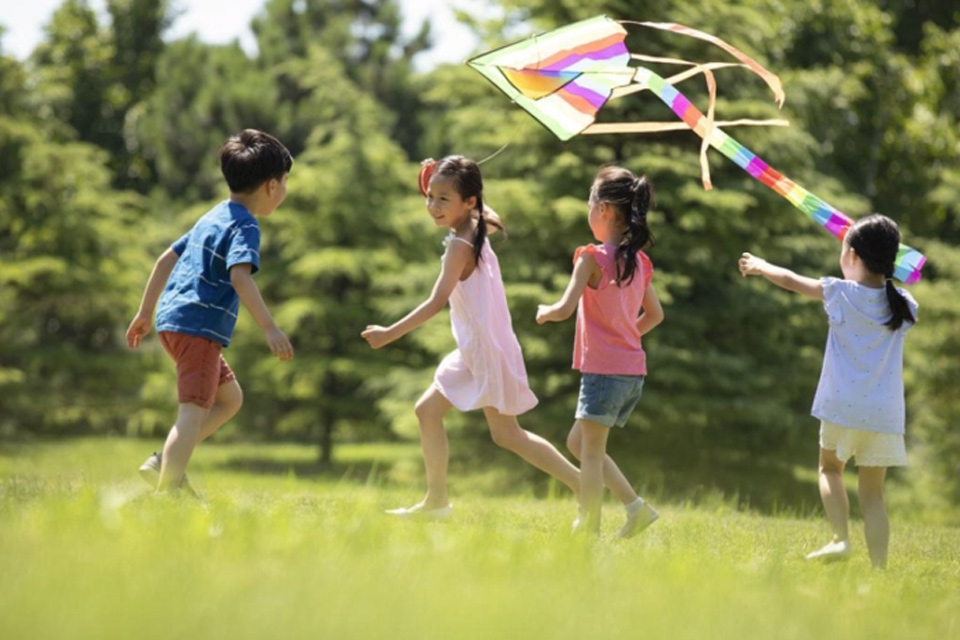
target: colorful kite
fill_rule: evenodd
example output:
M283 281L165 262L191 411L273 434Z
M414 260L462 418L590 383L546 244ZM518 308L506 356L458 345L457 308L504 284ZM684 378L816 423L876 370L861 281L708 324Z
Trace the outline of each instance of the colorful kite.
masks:
M716 88L713 70L737 66L748 68L762 78L774 93L778 105L782 106L784 96L779 79L740 51L711 35L673 23L617 22L605 16L599 16L512 44L469 60L469 64L563 141L580 134L639 133L690 129L701 137L700 163L704 188L712 189L706 153L709 147L716 149L755 178L785 198L841 240L853 222L849 217L773 169L759 157L721 130L720 126L787 126L785 120L750 120L718 121L714 119ZM627 33L622 24L633 24L677 33L707 41L722 48L738 59L740 63L695 63L684 60L631 54L623 43ZM597 113L609 100L649 89L680 118L680 122L595 123ZM919 281L926 258L914 249L901 244L895 267L895 277L909 285ZM673 84L703 73L709 92L709 106L706 115L691 103ZM665 79L644 66L629 66L632 60L688 66L687 70Z

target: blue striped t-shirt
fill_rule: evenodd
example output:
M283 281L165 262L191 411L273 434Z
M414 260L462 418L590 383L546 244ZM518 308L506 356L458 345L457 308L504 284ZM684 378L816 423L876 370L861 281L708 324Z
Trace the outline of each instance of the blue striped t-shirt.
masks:
M192 229L171 246L180 257L159 300L156 321L157 331L170 331L205 337L228 347L234 330L240 303L238 296L230 281L230 267L249 262L254 273L259 270L259 253L260 233L258 221L244 206L225 200L200 218Z

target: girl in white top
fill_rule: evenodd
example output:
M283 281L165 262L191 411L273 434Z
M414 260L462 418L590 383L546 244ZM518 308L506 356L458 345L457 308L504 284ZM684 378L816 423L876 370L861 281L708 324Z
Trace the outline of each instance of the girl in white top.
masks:
M516 416L534 407L538 402L528 385L521 349L513 331L498 262L487 238L488 227L503 228L497 215L483 205L481 173L476 163L461 156L449 156L437 162L427 161L421 171L421 189L426 197L427 210L437 226L450 228L440 273L429 298L391 327L370 325L361 334L375 350L382 347L420 326L450 303L452 329L458 348L443 359L430 386L416 404L427 478L427 495L413 507L390 510L391 514L435 519L448 517L451 512L447 491L448 445L442 419L452 407L464 411L483 409L494 442L563 482L576 493L579 487L579 472L551 443L519 426Z
M830 324L822 371L811 414L821 420L819 474L820 493L834 536L829 544L809 554L807 559L840 559L850 555L848 528L849 508L842 475L846 461L854 455L859 469L859 500L864 519L867 547L874 568L886 568L890 528L883 498L883 485L887 467L905 465L904 425L905 418L902 361L904 333L916 323L917 304L910 294L894 286L892 279L900 238L896 222L876 213L857 221L848 231L842 245L840 264L844 279L826 277L818 280L800 276L745 252L738 263L742 275L762 275L778 286L822 301Z

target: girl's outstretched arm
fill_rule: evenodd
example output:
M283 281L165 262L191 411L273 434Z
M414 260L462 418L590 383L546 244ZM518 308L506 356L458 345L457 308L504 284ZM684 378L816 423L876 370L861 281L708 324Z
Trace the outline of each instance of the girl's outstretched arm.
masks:
M594 257L584 250L577 260L569 284L560 300L551 305L538 305L536 320L539 325L549 321L563 321L570 317L576 309L585 288L590 283L597 284L601 276L601 271Z
M368 325L361 335L374 349L379 349L407 334L440 312L446 304L452 292L465 270L474 259L473 247L465 242L450 241L443 257L441 271L429 297L403 318L389 327L374 325Z
M764 260L744 251L739 262L739 268L742 276L753 275L761 275L771 282L783 288L814 299L822 300L824 295L821 280L799 275L788 269L771 264Z
M643 312L638 319L636 325L641 336L645 335L658 325L664 321L664 312L655 290L651 282L645 291L642 306Z

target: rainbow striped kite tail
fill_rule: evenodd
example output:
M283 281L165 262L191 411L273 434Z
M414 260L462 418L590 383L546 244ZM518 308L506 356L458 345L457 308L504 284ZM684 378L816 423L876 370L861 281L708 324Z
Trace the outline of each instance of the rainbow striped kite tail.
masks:
M901 244L899 247L898 254L895 262L894 277L908 285L916 284L921 278L921 271L927 260L925 256L918 251L908 246Z

